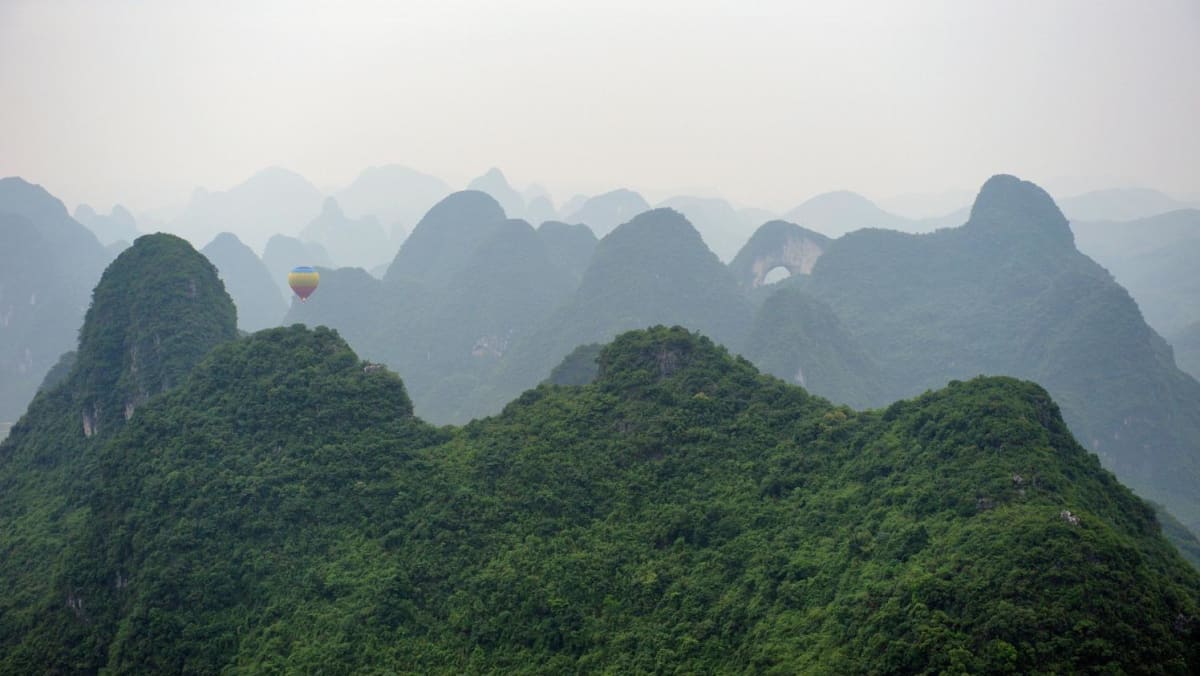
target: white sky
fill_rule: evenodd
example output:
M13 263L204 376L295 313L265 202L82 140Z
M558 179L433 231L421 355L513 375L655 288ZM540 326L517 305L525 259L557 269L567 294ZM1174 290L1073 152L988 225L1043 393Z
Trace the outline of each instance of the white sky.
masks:
M223 190L267 165L292 168L325 189L347 183L369 164L401 163L459 184L495 165L519 188L534 180L548 187L559 204L573 194L629 186L655 195L675 192L716 193L743 203L783 209L825 190L849 188L873 197L977 187L991 174L1007 171L1069 193L1114 185L1142 185L1189 197L1200 193L1200 1L1167 1L725 2L549 1L473 2L193 2L0 0L0 175L19 175L44 185L71 205L84 200L102 209L118 201L140 209L185 201L194 185Z

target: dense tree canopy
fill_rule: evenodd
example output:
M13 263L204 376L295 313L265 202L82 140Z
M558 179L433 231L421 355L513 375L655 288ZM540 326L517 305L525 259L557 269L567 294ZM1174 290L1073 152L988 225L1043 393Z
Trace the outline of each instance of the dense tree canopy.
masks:
M147 404L97 453L89 500L45 597L35 599L0 668L171 672L262 671L563 672L738 671L862 673L964 671L1046 673L1092 669L1186 673L1200 666L1200 577L1163 538L1153 512L1074 442L1044 389L1008 378L977 378L873 412L856 413L765 375L696 333L662 327L623 334L597 354L595 380L580 386L542 385L523 394L499 415L458 428L434 429L414 417L403 384L390 372L358 359L333 331L296 327L270 330L216 348L181 385Z

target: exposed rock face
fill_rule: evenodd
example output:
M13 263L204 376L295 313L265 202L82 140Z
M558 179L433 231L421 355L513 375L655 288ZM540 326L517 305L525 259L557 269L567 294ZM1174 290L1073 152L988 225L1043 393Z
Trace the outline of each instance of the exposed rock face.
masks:
M93 302L85 317L76 364L63 387L70 389L85 412L84 431L103 432L120 425L145 401L177 384L214 344L236 338L235 309L212 263L177 236L160 233L141 237L109 266L93 294Z
M823 235L784 221L777 220L768 222L759 228L730 264L730 268L739 284L744 290L763 286L768 272L782 265L790 274L810 274L816 262L829 246L831 240Z

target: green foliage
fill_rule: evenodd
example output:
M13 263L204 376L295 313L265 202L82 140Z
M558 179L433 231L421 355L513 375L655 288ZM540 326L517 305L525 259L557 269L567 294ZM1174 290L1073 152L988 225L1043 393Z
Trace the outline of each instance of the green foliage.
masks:
M745 355L764 371L810 390L837 402L860 408L878 403L885 388L881 368L870 359L840 322L831 308L794 287L786 286L772 293L760 308L745 347Z
M41 385L37 388L39 392L51 390L63 383L71 373L77 360L77 353L73 350L63 354L55 364L46 374Z
M1200 668L1200 578L1163 539L1153 512L1075 443L1046 391L1008 378L975 378L874 412L855 413L763 374L705 338L674 326L624 333L599 353L596 380L581 386L542 385L525 393L495 417L440 431L413 417L405 388L394 375L357 359L335 332L292 326L218 346L178 388L152 400L97 453L94 491L53 575L56 598L0 656L0 669L16 671L50 655L62 671L526 673L598 672L1057 673L1083 671L1188 673Z
M430 212L403 246L383 283L358 270L322 271L322 290L305 304L294 304L288 321L336 327L365 357L385 363L405 376L421 414L437 421L463 421L501 407L505 400L491 388L500 361L512 346L548 316L574 286L573 276L550 257L548 242L556 237L543 237L524 221L506 219L494 199L475 190L452 194Z
M597 360L603 348L598 342L579 346L564 358L562 362L552 370L546 382L555 385L586 385L594 380L598 373L599 367Z
M96 486L96 453L149 398L178 383L215 344L235 338L235 309L211 265L186 242L168 234L144 236L108 267L96 288L80 337L79 350L60 359L59 383L40 392L0 446L0 579L7 581L0 602L0 672L72 671L95 657L98 646L88 627L63 614L63 608L74 614L75 592L57 585L66 573L66 544L77 540L88 516L88 501Z
M1075 249L1067 223L1050 198L1034 185L999 176L985 184L969 222L962 227L919 236L876 230L862 230L839 239L818 261L803 290L828 304L883 373L884 390L872 406L980 374L1003 374L1036 381L1053 394L1076 438L1137 492L1162 503L1193 530L1200 528L1200 384L1174 367L1169 346L1145 323L1137 305L1104 269Z

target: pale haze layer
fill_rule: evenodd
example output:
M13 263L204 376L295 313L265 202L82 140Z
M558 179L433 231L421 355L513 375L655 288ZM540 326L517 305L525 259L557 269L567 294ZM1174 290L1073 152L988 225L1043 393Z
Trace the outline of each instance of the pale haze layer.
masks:
M224 190L265 166L287 166L327 189L346 184L366 166L398 163L441 176L456 185L499 165L517 185L537 180L559 199L627 186L658 194L718 194L743 203L782 210L818 192L849 188L878 198L910 192L976 188L991 173L1010 172L1065 192L1134 184L1187 196L1200 194L1200 3L1193 2L760 2L362 2L9 2L0 3L0 175L21 175L73 203L125 203L140 209L183 202L195 185Z

